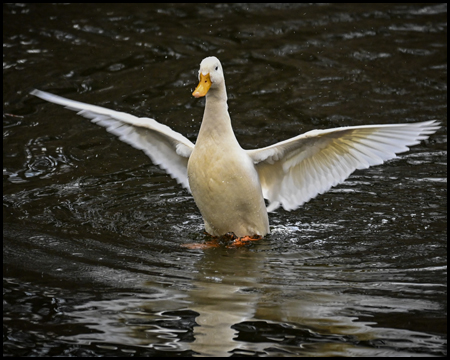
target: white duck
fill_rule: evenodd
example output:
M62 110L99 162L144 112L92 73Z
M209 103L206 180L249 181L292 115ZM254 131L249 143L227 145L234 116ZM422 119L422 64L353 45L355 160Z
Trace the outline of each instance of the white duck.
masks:
M324 130L315 130L261 149L245 150L239 145L232 128L227 103L227 96L222 65L216 57L207 57L200 63L199 84L193 93L196 98L206 96L205 110L197 141L195 145L184 136L150 118L138 118L132 115L68 99L35 89L30 93L50 102L62 105L100 125L134 147L143 150L153 162L163 168L192 194L204 220L206 231L213 236L220 236L230 232L246 240L255 235L259 238L269 233L268 211L273 211L281 205L285 210L293 210L319 194L342 182L355 170L381 164L388 159L395 158L397 153L408 151L408 147L426 139L440 127L435 120L416 123L343 127ZM268 199L270 203L267 210L263 198Z

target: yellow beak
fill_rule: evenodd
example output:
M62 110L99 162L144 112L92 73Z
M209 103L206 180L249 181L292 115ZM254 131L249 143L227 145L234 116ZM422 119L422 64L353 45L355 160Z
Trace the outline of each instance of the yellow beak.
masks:
M211 82L209 73L205 75L204 76L201 72L200 75L200 79L199 83L197 87L192 94L193 96L197 98L205 96L210 88L212 83Z

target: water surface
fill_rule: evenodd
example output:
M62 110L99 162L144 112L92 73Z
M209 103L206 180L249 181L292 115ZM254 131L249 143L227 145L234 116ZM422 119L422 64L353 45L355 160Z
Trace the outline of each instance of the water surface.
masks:
M3 239L4 309L3 354L21 356L89 355L94 356L220 356L243 355L272 356L441 356L447 353L447 200L447 4L288 5L234 4L192 5L54 4L9 4L3 6ZM191 196L140 152L75 113L27 95L34 87L73 99L156 119L195 141L205 101L192 98L200 60L212 54L223 62L234 129L243 148L263 147L309 130L349 125L410 122L438 119L444 126L436 135L386 164L353 174L346 182L290 213L281 209L270 215L272 235L246 249L185 250L180 244L205 241L202 219Z

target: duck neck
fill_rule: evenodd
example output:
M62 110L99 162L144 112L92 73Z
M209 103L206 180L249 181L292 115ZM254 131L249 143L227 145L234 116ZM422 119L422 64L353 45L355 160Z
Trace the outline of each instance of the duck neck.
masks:
M234 134L231 124L231 120L228 112L227 97L224 83L222 86L209 92L206 96L206 101L204 114L197 141L197 145L203 138L212 139L217 143L221 143L224 142L229 144L230 141L237 141Z

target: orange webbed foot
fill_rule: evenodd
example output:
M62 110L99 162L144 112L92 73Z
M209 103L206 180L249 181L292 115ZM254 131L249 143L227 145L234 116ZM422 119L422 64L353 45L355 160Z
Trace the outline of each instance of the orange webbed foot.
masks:
M225 244L227 248L235 248L245 246L251 243L249 241L256 241L262 239L262 236L258 235L238 237L233 233L231 232L219 237L212 237L212 240L204 243L200 243L182 244L181 246L185 248L192 249L204 249L215 248Z
M232 243L227 246L228 248L235 247L241 247L250 244L251 241L257 241L262 239L262 236L258 235L252 235L254 236L249 236L239 237L235 238Z

